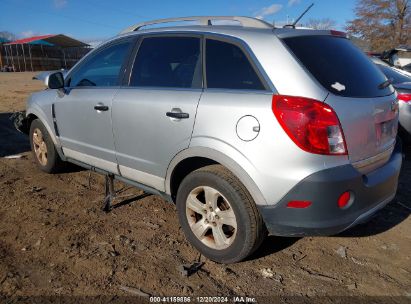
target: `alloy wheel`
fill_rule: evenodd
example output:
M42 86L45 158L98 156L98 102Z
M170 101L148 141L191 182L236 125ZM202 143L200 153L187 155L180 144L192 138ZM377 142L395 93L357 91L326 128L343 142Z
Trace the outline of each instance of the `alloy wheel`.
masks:
M42 133L40 129L36 128L33 133L33 145L35 154L37 159L42 166L46 166L47 164L47 146Z
M208 186L200 186L192 190L188 196L186 202L186 215L190 227L195 236L203 243L212 249L221 250L228 248L233 242L236 236L237 230L237 219L230 203L218 190Z

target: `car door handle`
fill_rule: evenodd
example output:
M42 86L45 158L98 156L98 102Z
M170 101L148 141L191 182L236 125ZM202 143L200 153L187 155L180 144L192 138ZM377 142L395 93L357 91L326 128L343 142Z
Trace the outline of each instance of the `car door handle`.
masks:
M179 119L185 119L189 118L189 114L188 113L180 112L167 112L166 115L167 117Z
M94 106L94 109L98 111L108 111L109 109L109 107L102 104L98 104Z

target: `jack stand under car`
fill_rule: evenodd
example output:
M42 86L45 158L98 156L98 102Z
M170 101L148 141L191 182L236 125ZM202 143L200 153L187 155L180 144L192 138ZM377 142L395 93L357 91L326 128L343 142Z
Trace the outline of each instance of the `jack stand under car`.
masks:
M106 174L108 175L105 175L105 193L104 206L103 210L108 213L109 212L113 209L113 204L112 206L113 201L116 196L116 193L114 189L114 175L110 174Z

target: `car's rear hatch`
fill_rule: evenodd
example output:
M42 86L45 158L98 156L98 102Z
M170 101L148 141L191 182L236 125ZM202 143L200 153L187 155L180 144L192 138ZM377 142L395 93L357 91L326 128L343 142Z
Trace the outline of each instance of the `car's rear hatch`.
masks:
M398 105L394 89L387 83L387 79L384 75L368 58L365 54L347 39L339 34L335 36L332 31L327 35L306 35L283 38L285 44L300 62L307 72L311 74L316 81L329 92L325 100L336 112L340 121L344 134L350 162L361 171L366 173L384 164L389 158L393 149L397 132L398 118Z

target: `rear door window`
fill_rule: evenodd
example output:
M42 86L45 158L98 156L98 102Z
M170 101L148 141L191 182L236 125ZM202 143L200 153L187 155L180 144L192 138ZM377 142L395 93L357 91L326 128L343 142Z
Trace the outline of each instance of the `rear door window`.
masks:
M200 38L194 37L148 37L143 39L138 51L133 67L130 82L130 86L143 87L189 88L202 88L201 65Z
M394 89L390 86L380 89L379 85L387 80L383 73L370 61L364 53L347 39L338 37L317 35L319 36L301 36L285 38L283 40L285 43L303 65L323 87L334 94L346 97L357 97L364 98L384 96L392 94Z
M231 89L246 90L265 90L264 86L246 55L241 48L234 44L212 39L206 39L206 68L207 88Z

